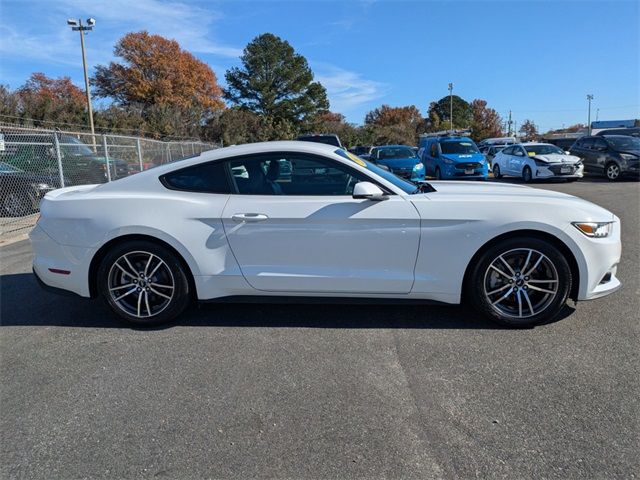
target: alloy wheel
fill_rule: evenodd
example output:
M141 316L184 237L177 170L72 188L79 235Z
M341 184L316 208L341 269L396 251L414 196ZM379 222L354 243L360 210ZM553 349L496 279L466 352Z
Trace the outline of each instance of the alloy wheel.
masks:
M108 287L111 298L116 306L129 315L139 318L148 318L159 314L170 304L176 287L173 275L168 265L158 256L152 253L144 251L133 251L122 255L111 266L108 276Z
M612 163L607 166L606 171L606 175L609 180L615 180L619 177L620 173L620 169L618 165L614 163Z
M496 312L507 317L521 319L532 317L541 313L551 304L558 294L559 278L557 270L553 263L547 256L536 250L527 248L520 248L504 252L491 262L485 273L484 280L484 295Z

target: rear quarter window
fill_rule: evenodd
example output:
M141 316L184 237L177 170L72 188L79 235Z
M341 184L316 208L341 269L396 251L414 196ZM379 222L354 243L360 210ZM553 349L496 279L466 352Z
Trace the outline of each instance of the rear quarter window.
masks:
M176 190L192 192L209 193L227 194L231 193L231 189L223 162L212 162L184 168L165 174L160 179L164 186L172 190Z

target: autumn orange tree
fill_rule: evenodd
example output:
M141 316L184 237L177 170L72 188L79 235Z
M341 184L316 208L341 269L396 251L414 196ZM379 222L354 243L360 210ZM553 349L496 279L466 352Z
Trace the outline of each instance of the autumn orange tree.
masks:
M502 120L497 111L487 106L487 101L480 99L476 99L471 102L472 119L471 126L472 136L474 140L479 141L488 138L500 137L502 134Z
M75 85L69 77L53 78L48 77L43 73L33 73L29 79L15 93L17 113L20 117L34 120L35 124L52 121L71 124L84 124L86 119L86 101L84 91Z
M424 125L424 120L419 111L415 105L400 107L392 107L388 105L383 105L367 113L365 120L365 126L371 130L374 144L398 144L415 145L417 141L417 137Z
M97 66L92 81L95 96L112 99L118 106L139 110L145 119L153 120L154 128L164 134L179 135L184 133L184 129L194 128L214 112L223 108L222 93L215 74L209 66L181 48L177 41L143 31L129 33L119 40L114 49L114 55L121 60Z

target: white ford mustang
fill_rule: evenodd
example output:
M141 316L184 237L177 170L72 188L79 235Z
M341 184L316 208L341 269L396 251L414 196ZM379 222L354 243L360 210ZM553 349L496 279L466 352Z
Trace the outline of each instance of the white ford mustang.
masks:
M333 146L306 142L269 142L225 148L105 184L64 188L48 193L41 204L41 216L30 236L35 254L33 268L42 286L73 292L83 297L103 297L114 312L132 323L147 325L170 321L181 314L190 301L249 296L347 297L419 300L455 304L468 300L478 311L508 326L526 326L555 318L569 298L585 301L611 293L621 285L615 275L621 252L619 219L607 210L576 197L517 185L455 182L436 182L417 186Z

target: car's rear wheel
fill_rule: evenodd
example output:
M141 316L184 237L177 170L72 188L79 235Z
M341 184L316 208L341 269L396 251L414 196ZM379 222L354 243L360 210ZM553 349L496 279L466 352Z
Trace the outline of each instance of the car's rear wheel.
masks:
M522 173L522 177L525 183L530 183L532 180L532 172L530 167L529 166L525 166Z
M494 178L498 179L502 178L502 173L501 175L500 167L498 164L494 164L493 169L493 174Z
M118 245L107 253L100 265L97 275L98 290L113 312L130 323L141 326L149 326L161 324L173 320L183 312L188 305L190 299L189 284L185 268L179 258L167 248L149 241L132 241Z
M572 277L571 270L564 255L553 245L541 239L523 237L505 240L487 249L472 267L467 286L467 293L473 305L480 311L493 320L503 325L514 327L526 327L554 320L560 313L565 305L572 286Z
M609 181L615 181L619 180L621 171L620 172L620 168L618 164L614 162L609 162L605 167L605 175Z

